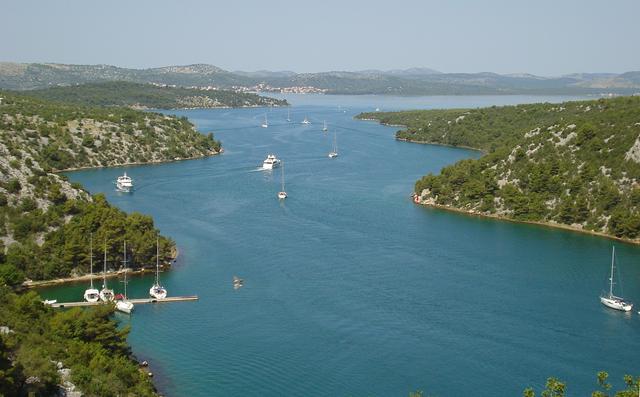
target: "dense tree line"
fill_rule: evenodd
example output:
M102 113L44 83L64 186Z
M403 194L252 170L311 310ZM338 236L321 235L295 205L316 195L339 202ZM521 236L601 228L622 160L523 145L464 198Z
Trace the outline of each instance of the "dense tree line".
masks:
M484 156L476 160L464 160L442 169L439 175L428 174L415 183L415 191L422 202L465 210L470 212L507 217L518 220L556 223L630 239L640 238L640 158L632 150L640 136L640 97L620 97L620 98L552 104L538 104L471 109L435 110L361 114L360 118L375 118L384 123L406 125L407 129L397 132L397 139L477 148L485 152Z
M118 395L155 396L155 390L146 373L140 370L131 356L126 340L129 331L128 327L120 328L111 317L113 307L106 305L83 309L77 308L56 312L41 303L40 298L33 292L17 295L6 287L0 287L0 326L5 327L5 332L0 333L0 396L55 395L62 380L60 367L70 368L70 380L87 396L114 396Z
M208 108L213 107L279 106L286 106L288 101L246 93L239 93L227 90L213 90L207 91L176 87L165 87L149 84L118 81L112 82L92 83L62 87L55 87L25 92L22 94L42 99L79 105L104 106L143 106L148 108L165 109L196 107Z

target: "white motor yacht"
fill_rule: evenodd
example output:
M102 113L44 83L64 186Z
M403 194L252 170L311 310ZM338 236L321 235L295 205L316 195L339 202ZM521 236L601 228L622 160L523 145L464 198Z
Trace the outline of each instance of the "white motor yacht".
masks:
M129 192L134 189L133 188L133 179L126 174L126 172L125 171L124 175L118 177L116 181L116 184L117 190L124 192Z
M269 154L265 160L264 159L262 168L265 170L270 170L275 168L279 166L281 162L274 154Z

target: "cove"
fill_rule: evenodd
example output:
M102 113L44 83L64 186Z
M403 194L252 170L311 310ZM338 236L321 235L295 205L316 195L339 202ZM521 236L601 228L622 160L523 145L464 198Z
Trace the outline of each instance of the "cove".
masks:
M149 361L160 391L167 396L303 395L312 396L402 396L420 388L426 395L445 396L477 395L518 396L527 385L539 389L550 375L567 382L569 396L587 395L596 388L596 371L607 370L616 388L625 373L639 374L640 316L611 311L599 304L598 293L607 287L611 240L559 230L478 218L416 206L409 197L416 179L461 159L480 156L475 151L394 141L395 128L352 119L360 111L482 106L571 99L559 97L496 96L412 97L288 95L292 122L286 122L287 108L166 111L189 118L204 134L212 130L222 142L226 153L215 157L156 165L78 171L67 174L73 182L80 182L92 193L104 192L111 203L126 211L139 211L153 216L162 233L175 239L181 252L174 269L161 275L170 295L199 294L199 302L138 306L131 317L117 317L132 326L130 342L136 355ZM615 242L625 295L640 304L640 249ZM276 195L280 187L280 173L257 171L258 164L272 151L286 162L287 201L279 202ZM44 297L76 301L86 286L80 283L41 290ZM113 182L124 170L135 179L137 190L129 195L115 192ZM134 278L129 287L131 297L146 297L152 275ZM336 132L340 156L332 160L326 158ZM245 280L245 287L234 291L232 284L234 274ZM266 112L270 127L259 128ZM308 127L299 124L306 116L313 122ZM321 132L324 119L329 133Z

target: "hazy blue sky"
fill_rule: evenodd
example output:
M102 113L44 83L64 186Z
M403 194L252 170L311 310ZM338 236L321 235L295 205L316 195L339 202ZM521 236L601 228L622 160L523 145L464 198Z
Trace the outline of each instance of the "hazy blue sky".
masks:
M216 1L108 0L100 1L82 0L38 1L28 0L0 1L0 61L93 64L101 63L137 68L196 63L209 63L231 70L291 70L301 72L337 70L384 69L416 67L428 67L447 72L468 72L491 71L501 73L526 72L543 75L557 75L575 72L620 72L640 69L640 0L535 0L430 1L406 0L380 1L317 0Z

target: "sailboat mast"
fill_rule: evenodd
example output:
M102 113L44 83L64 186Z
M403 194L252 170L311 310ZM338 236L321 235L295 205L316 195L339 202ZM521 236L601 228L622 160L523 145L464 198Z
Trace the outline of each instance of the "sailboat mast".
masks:
M92 271L93 267L93 263L92 242L92 235L91 233L90 240L90 288L93 289L94 289L93 282L93 275Z
M614 272L615 252L615 246L613 246L612 255L611 267L610 284L610 290L609 295L610 297L613 296L613 282Z
M105 238L104 245L104 253L103 272L103 288L107 288L106 277L106 272L107 266L106 268L107 260L107 247L106 240Z
M156 253L156 285L159 285L159 240L157 237L156 246L157 246Z
M123 256L124 276L124 296L126 300L127 294L127 267L126 248L126 241L125 239L123 246Z
M282 191L285 191L285 186L284 169L284 164L283 160L281 164L282 166L281 172L282 186Z

